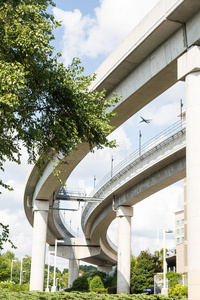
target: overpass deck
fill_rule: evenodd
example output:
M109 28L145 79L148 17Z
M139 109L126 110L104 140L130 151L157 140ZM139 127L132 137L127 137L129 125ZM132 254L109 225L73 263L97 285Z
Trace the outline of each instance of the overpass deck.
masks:
M131 154L113 169L113 176L109 173L99 182L89 198L94 200L100 198L104 200L96 204L95 201L89 202L85 207L82 214L82 228L85 234L86 238L91 240L92 244L97 245L102 245L107 257L109 253L116 253L116 246L113 245L107 235L108 226L115 217L115 209L120 205L129 205L133 205L145 198L149 192L149 194L153 193L166 186L185 177L185 134L186 130L184 121L180 120L162 132L142 146L142 152L138 149ZM70 230L68 225L63 224L62 217L58 209L59 199L63 199L63 188L54 203L53 215L55 226L62 236L65 239L76 236ZM136 194L126 197L130 192L130 187L137 190ZM82 195L77 195L73 197L80 201ZM169 171L166 179L166 172L167 168L173 169ZM113 207L113 195L115 195L115 207ZM146 183L149 179L149 184ZM118 200L123 198L123 200Z
M200 0L161 0L108 58L97 71L96 80L91 88L99 90L106 89L108 98L114 92L121 96L121 100L112 110L119 115L111 121L116 128L158 96L180 80L184 80L188 73L195 72L197 76L200 68L199 60L192 62L193 69L189 69L182 77L177 78L177 60L184 65L185 59L192 60L191 53L195 52L195 59L199 55L200 37ZM99 214L95 220L92 216L87 218L84 229L86 237L91 239L92 244L100 244L103 250L107 242L106 233L108 226L115 215L111 205L113 190L116 198L115 206L126 205L133 205L147 196L185 176L185 148L184 141L179 141L176 145L177 138L163 147L167 150L156 158L151 165L147 157L141 161L141 171L134 177L134 187L132 179L116 190L112 189L105 199L94 211ZM34 165L27 181L24 196L24 206L27 218L32 226L36 219L37 226L34 226L34 249L32 257L32 261L34 284L31 289L43 289L43 278L37 278L38 269L34 267L34 262L39 264L42 269L46 238L46 234L42 235L43 242L40 249L37 248L39 227L41 222L40 209L49 223L42 224L47 230L47 242L55 245L55 239L61 239L62 235L54 224L53 210L47 211L47 205L52 206L54 198L58 193L61 186L54 175L54 166L51 162L46 165L42 178ZM65 181L84 156L89 152L88 144L81 144L76 146L82 155L78 156L73 151L67 159L68 164L64 170L59 164L61 181ZM195 142L198 138L193 139L196 124L199 118L199 110L193 111L191 107L186 111L188 123L193 126L187 127L191 143L187 142L192 153ZM191 93L187 94L190 101L195 100L195 107L199 107L198 95L199 85L193 80L188 86ZM195 191L195 195L190 196L191 200L198 199L196 184L190 191ZM194 155L194 168L199 157ZM109 258L105 252L105 259ZM197 241L192 241L193 246ZM192 271L196 267L195 262ZM174 147L169 150L173 143ZM195 206L192 211L196 212ZM191 182L195 182L194 177ZM40 256L37 255L40 250ZM200 242L198 248L200 249Z

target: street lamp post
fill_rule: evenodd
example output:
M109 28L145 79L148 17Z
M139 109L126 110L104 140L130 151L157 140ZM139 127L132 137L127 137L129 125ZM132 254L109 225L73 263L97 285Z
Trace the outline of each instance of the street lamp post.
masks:
M111 179L113 176L113 163L114 159L112 155L111 160Z
M49 292L49 276L50 262L50 254L53 254L55 252L53 251L49 251L48 254L48 268L47 279L47 283L46 292Z
M22 256L21 258L21 262L20 275L20 286L22 283L22 270L23 258L25 258L25 256Z
M10 282L12 282L12 278L13 266L13 262L16 262L18 260L12 260L11 265L11 273Z
M139 156L141 156L141 143L142 135L141 130L139 130Z
M64 243L64 240L59 240L55 239L55 247L54 262L54 270L53 285L51 291L54 292L56 291L56 264L57 250L57 243L59 242Z
M166 233L173 233L173 231L171 230L165 230L164 228L163 233L163 282L162 295L168 295L168 288L166 286L166 270L167 272L166 267L167 267L166 264L166 256L165 241Z
M25 271L26 270L22 271L22 284L23 282L23 274L27 272Z
M96 176L94 174L94 187L95 189L96 180Z
M56 278L56 290L57 288L59 278Z

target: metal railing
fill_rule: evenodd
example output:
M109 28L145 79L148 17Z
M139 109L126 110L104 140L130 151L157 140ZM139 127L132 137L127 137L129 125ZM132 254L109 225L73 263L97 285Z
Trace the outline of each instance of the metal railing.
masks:
M112 170L112 172L108 172L100 181L92 191L90 194L91 197L98 197L109 185L110 187L110 182L114 182L117 179L128 170L139 163L144 159L149 156L153 153L174 140L186 132L185 121L180 120L175 123L151 139L141 146L141 148L136 150L123 160L116 166ZM93 203L86 204L82 214L82 218L81 223L83 231L84 231L85 222L88 217L98 204Z
M62 187L59 192L57 196L57 199L62 198L62 196L78 196L76 197L84 196L82 197L86 196L86 192L85 189L78 189L80 188L74 189L76 188L70 189Z
M123 160L109 172L105 175L95 187L90 194L90 196L94 196L98 190L106 184L109 180L113 178L119 173L122 171L134 161L141 157L145 157L159 148L163 146L167 143L168 143L170 138L174 139L173 138L174 135L178 134L181 130L185 131L185 124L186 123L181 120L178 121L154 137L141 146L141 148L136 150ZM146 156L145 155L145 153L149 153ZM149 150L153 150L150 153Z
M75 237L75 235L72 231L68 224L64 221L64 219L61 214L59 210L58 210L60 203L60 201L59 200L55 200L53 206L53 217L54 223L56 227L59 232L64 238L71 237Z
M138 149L133 152L127 157L123 160L109 172L103 177L90 194L90 197L93 198L98 197L98 194L105 188L106 188L110 181L114 181L128 170L138 163L143 159L147 157L173 140L177 137L185 132L185 121L181 120L175 123L151 139L144 144ZM54 221L65 236L74 236L74 233L72 233L67 223L62 221L64 221L60 213L54 213ZM85 190L81 189L69 189L61 188L58 194L58 198L64 196L86 196ZM82 229L84 229L85 220L90 213L94 210L98 203L89 203L85 205L82 215L82 219L81 223L82 225Z

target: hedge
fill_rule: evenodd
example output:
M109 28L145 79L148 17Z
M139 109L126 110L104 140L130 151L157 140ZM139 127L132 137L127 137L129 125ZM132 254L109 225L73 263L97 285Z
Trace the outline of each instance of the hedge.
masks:
M158 295L153 295L149 296L142 294L132 295L128 294L112 295L102 295L95 293L91 292L89 293L73 292L67 293L69 292L57 292L53 293L49 292L50 293L44 292L25 292L27 291L21 292L10 292L4 290L4 289L0 289L0 299L13 300L19 299L21 300L25 300L29 299L34 300L186 300L187 298L180 296L169 296L169 297Z
M29 291L29 284L16 284L13 282L0 282L0 289L4 289L8 291L16 292L25 291Z

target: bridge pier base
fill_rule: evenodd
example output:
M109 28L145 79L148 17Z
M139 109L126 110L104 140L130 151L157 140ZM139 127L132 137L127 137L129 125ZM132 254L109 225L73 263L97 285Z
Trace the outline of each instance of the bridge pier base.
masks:
M129 206L121 206L117 209L118 225L118 248L117 269L117 293L129 293L130 291L130 275L131 253L131 218L133 215L133 208Z
M49 206L49 201L41 200L35 200L34 211L33 237L32 254L31 266L30 285L30 291L36 290L41 291L43 291L44 283L44 275L45 257L46 243L47 229L47 225Z
M68 284L68 288L71 288L73 284L73 281L79 277L79 260L77 259L69 259L69 269Z
M199 182L200 166L200 47L194 46L178 60L178 79L185 79L186 85L186 163L187 185L187 230L188 274L188 298L191 300L195 300L200 299L200 240L200 186Z

